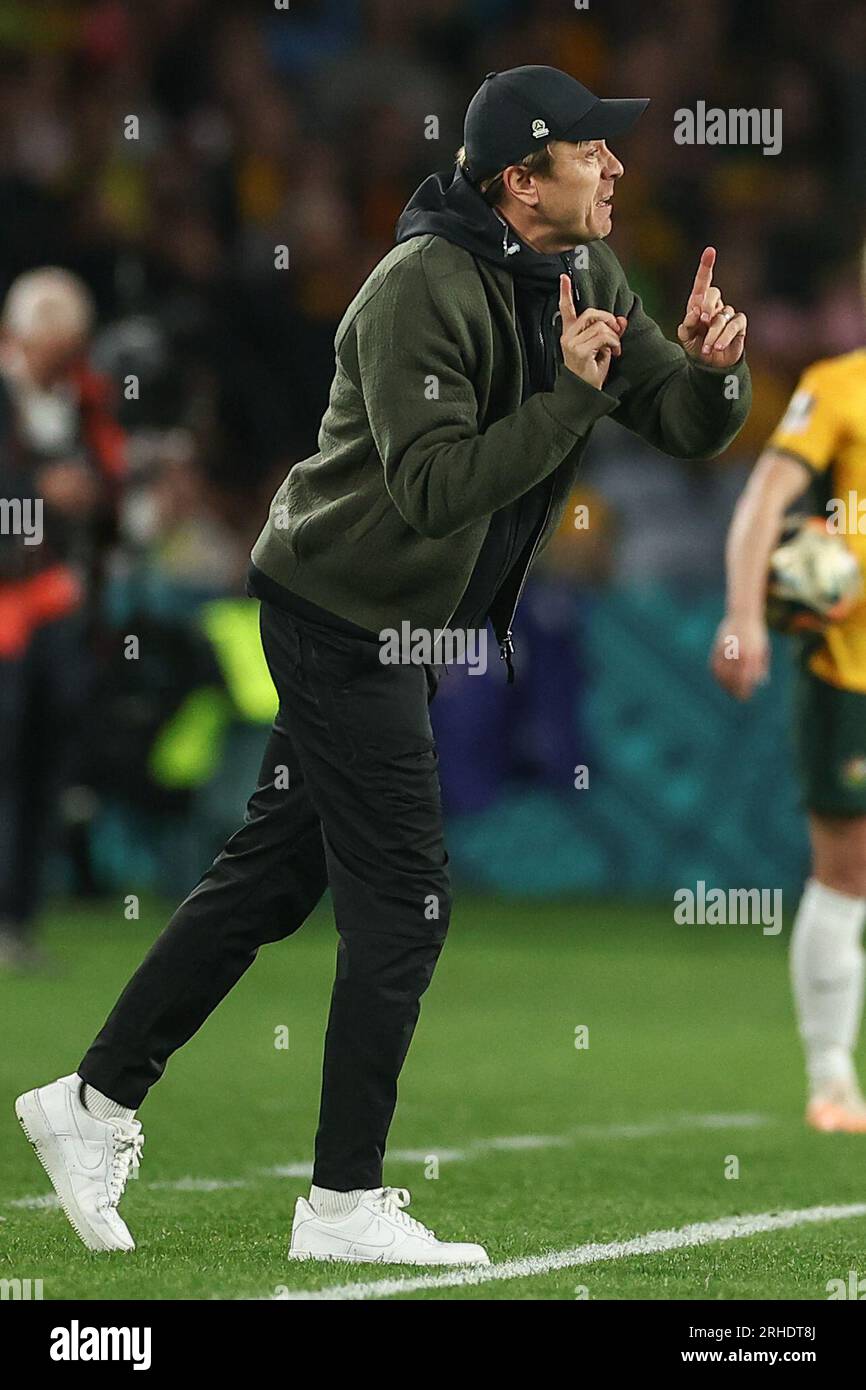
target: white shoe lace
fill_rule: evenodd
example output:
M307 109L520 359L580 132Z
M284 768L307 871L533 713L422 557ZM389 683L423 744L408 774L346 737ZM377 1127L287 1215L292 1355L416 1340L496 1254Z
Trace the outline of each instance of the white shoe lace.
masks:
M406 1211L412 1199L407 1189L384 1187L378 1193L372 1205L377 1210L413 1235L435 1240L434 1233Z
M109 1206L116 1208L122 1196L129 1178L137 1179L144 1139L140 1124L136 1121L131 1121L128 1128L115 1123L112 1144L112 1152L108 1178Z

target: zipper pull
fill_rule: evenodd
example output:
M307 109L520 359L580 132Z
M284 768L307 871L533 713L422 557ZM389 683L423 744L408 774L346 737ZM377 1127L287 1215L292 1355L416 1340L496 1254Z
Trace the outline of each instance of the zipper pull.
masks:
M564 258L571 286L576 309L579 306L581 298L579 288L577 283L574 265L574 252L564 254Z
M515 673L512 660L514 652L514 646L510 629L500 643L500 659L506 661L507 673L507 684L513 684L515 680Z

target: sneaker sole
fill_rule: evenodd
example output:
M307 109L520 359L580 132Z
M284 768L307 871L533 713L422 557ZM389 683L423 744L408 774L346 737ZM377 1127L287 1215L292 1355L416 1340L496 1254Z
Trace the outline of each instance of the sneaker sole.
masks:
M389 1260L381 1256L373 1257L351 1256L328 1253L318 1253L290 1250L286 1253L289 1260L350 1264L387 1264L403 1267L430 1268L459 1268L482 1267L490 1262L489 1258L485 1261L476 1260L450 1261Z
M31 1091L18 1097L15 1103L15 1112L24 1134L47 1175L67 1219L78 1237L88 1249L99 1252L120 1251L126 1253L135 1248L109 1243L96 1232L84 1225L78 1214L79 1210L66 1174L65 1165L61 1162L54 1165L48 1147L54 1137L38 1099L37 1091Z

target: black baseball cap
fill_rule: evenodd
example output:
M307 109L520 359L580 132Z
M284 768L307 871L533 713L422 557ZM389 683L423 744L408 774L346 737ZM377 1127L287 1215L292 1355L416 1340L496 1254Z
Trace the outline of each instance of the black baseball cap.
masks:
M500 72L489 72L469 104L464 121L464 145L468 174L473 183L495 174L522 159L551 140L576 141L609 139L629 129L648 104L649 98L601 100L569 74L549 66L527 65Z

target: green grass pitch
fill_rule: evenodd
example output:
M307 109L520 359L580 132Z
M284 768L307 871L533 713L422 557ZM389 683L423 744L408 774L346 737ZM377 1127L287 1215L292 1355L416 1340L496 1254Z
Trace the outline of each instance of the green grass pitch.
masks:
M674 926L669 905L511 903L461 897L404 1074L386 1181L413 1191L413 1212L444 1237L484 1240L495 1263L734 1216L860 1202L866 1194L866 1137L816 1136L802 1124L802 1069L787 987L786 936L763 937L760 927ZM135 1255L96 1255L83 1250L59 1210L32 1201L51 1188L17 1125L12 1108L16 1093L71 1071L166 915L164 904L146 903L139 922L125 921L120 901L85 909L53 906L44 937L57 968L49 975L0 979L4 1044L0 1061L0 1278L42 1278L45 1299L257 1298L416 1274L396 1268L291 1263L284 1259L295 1195L308 1187L299 1167L310 1160L317 1110L320 1056L336 945L330 912L323 907L292 940L265 948L240 984L169 1068L140 1113L147 1137L140 1180L129 1185L122 1210L139 1244ZM827 1280L866 1274L866 1216L659 1253L645 1254L462 1288L425 1288L407 1296L423 1298L536 1299L825 1299ZM588 1048L574 1046L579 1027L588 1029ZM288 1049L274 1045L288 1028Z

